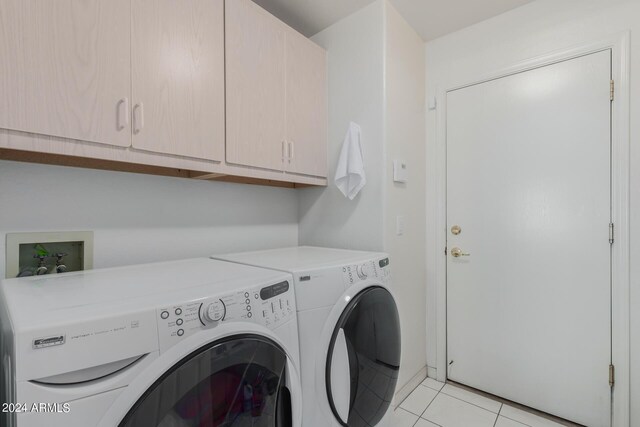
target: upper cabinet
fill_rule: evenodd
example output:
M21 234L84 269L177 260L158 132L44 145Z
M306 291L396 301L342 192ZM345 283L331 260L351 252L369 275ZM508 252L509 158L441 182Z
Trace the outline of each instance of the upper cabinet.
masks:
M226 0L226 87L227 121L226 160L231 163L321 177L327 176L327 108L326 51L293 30L249 0Z
M231 163L282 171L286 147L285 50L285 39L286 27L274 17L249 0L227 0L226 5L226 26L226 121L227 125L226 160Z
M30 0L3 0L0 9L0 128L125 147L131 145L131 131L129 117L129 103L131 87L130 58L130 0L88 1L60 0L52 1Z
M154 173L197 178L291 186L327 184L327 85L326 52L249 0L0 0L0 158Z
M288 153L287 168L288 172L327 177L327 128L328 124L327 87L327 66L326 51L297 32L289 30L286 37L286 111Z
M174 0L132 0L132 51L132 107L133 147L138 149L208 160L224 160L224 108L224 0L191 0L178 2Z

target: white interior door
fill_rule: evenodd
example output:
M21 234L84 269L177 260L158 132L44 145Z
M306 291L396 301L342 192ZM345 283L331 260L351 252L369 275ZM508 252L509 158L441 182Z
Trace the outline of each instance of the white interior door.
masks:
M610 287L610 103L611 54L608 50L453 91L447 94L447 330L448 378L525 405L589 426L610 426L610 390L607 373L611 358ZM459 225L460 233L451 231Z

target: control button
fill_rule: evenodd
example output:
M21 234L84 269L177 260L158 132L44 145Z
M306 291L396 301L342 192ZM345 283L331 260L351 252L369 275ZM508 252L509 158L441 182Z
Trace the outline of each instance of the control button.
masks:
M177 332L178 337L179 336L183 336L184 335L184 331L183 329L179 329Z
M169 316L169 312L167 311L163 311L161 314L161 318L163 319L167 319Z
M182 309L180 308L176 308L175 310L175 314L177 315L181 315L182 313Z
M251 311L251 306L247 306L246 310L247 308L247 311Z
M249 293L247 292L245 292L244 296L246 297L244 298L249 298Z
M217 300L209 304L206 309L204 314L205 320L208 320L210 322L217 322L223 320L225 316L226 310L225 306L221 300Z
M250 312L249 311L247 315L249 319L250 318L252 317L252 313Z
M245 303L246 301L246 304L250 304L251 300L250 302L250 299L246 299Z
M179 326L183 324L183 319L180 319L180 318L176 320L176 324Z
M258 299L259 298L259 294L256 293L254 296L255 299Z

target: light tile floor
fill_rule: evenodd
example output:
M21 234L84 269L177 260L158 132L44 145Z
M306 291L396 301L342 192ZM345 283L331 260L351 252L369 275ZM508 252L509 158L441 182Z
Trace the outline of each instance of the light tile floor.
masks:
M452 384L445 384L427 377L400 405L394 412L394 427L561 427L566 425L551 420L517 408Z

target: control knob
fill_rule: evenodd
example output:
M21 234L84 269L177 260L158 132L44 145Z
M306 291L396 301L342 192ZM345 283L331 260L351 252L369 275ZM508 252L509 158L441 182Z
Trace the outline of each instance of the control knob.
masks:
M210 303L204 308L203 313L204 320L210 323L214 323L223 320L226 314L226 308L224 304L221 300L217 300Z
M363 280L367 278L369 274L369 268L367 264L361 264L356 267L356 272L358 276L361 280Z

